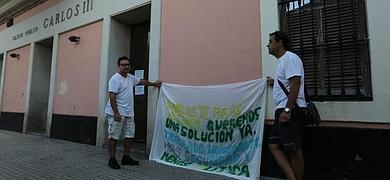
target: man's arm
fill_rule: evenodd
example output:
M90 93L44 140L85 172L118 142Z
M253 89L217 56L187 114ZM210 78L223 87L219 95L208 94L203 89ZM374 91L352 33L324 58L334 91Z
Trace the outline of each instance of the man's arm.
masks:
M139 83L139 84L143 85L150 86L160 87L162 82L160 80L154 81L156 82L151 82L147 80L143 79L141 79Z
M116 97L116 93L110 92L109 93L110 104L114 114L114 120L118 122L122 121L121 120L121 116L118 110L117 106Z
M292 109L292 108L296 102L298 96L299 90L301 83L301 77L299 76L295 76L291 78L290 79L290 89L288 98L287 105L288 108Z
M270 86L272 86L273 88L274 80L272 77L268 76L266 77L267 81L267 85Z
M287 108L292 109L292 108L296 102L298 96L299 90L301 83L301 77L299 76L295 76L291 78L290 79L290 89L287 102ZM290 118L291 114L291 112L287 113L288 112L282 112L282 114L280 116L280 121L284 122L288 122Z

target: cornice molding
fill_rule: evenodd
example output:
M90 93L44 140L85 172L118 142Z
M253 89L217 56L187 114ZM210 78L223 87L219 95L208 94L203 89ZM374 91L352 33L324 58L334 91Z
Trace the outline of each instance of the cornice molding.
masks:
M5 23L10 19L15 17L35 7L48 0L13 0L15 1L11 1L0 8L0 24L4 24Z

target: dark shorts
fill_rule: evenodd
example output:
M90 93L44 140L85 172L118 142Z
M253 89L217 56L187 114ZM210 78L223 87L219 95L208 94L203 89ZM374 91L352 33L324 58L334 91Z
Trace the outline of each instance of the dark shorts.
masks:
M284 111L283 107L282 109L277 109L275 112L275 120L273 126L271 135L269 139L269 144L277 144L281 146L284 151L289 152L296 152L296 151L301 149L302 148L302 144L304 131L304 125L305 109L303 108L294 108L294 109L291 114L291 117L289 122L279 122L279 118L280 114Z

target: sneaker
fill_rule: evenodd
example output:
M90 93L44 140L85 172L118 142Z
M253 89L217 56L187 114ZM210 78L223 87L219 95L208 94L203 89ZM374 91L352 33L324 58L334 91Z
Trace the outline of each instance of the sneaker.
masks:
M122 158L121 163L123 165L139 165L139 161L137 161L133 159L129 156L128 155L124 155Z
M118 164L116 159L114 158L110 158L108 165L110 168L115 169L120 169L120 168L119 164Z

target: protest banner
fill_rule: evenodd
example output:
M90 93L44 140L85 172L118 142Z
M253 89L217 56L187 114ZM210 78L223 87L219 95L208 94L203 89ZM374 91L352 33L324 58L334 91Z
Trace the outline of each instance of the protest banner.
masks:
M265 111L266 93L266 79L259 79L245 82L230 84L211 86L185 86L165 83L161 86L156 115L156 121L151 152L148 159L158 162L184 168L223 175L240 179L259 179Z

